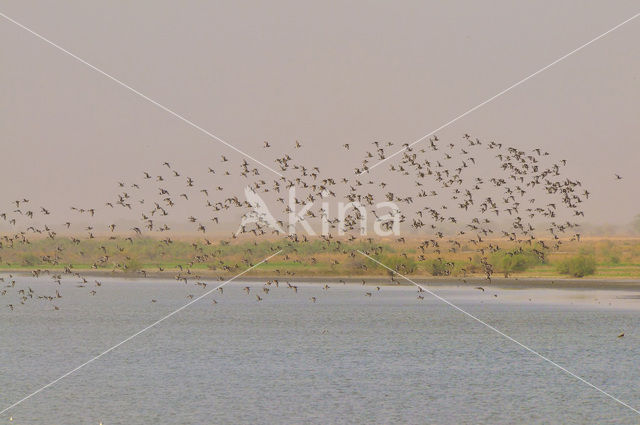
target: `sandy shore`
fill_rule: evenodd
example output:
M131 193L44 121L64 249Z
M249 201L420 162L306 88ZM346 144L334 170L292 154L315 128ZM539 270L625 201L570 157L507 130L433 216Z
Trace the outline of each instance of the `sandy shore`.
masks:
M640 291L640 279L630 279L558 278L512 277L514 278L493 277L490 282L484 277L469 277L465 278L457 277L409 276L407 277L416 283L428 286L490 286L503 289L522 289L535 288L589 290L598 289ZM344 282L348 284L362 284L363 280L368 284L383 285L396 285L388 276L288 276L269 274L271 275L261 275L241 276L242 281L263 281L271 279L277 279L283 282L290 281L315 283L328 282ZM74 270L84 275L93 277L131 279L158 279L163 280L174 279L177 273L173 271L157 272L150 272L143 276L139 273L127 273L107 271L85 270ZM198 273L201 280L210 280L219 276L208 271L193 271L194 274ZM0 274L12 274L22 276L30 276L31 272L23 270L1 270ZM394 280L402 285L412 285L409 281L397 275ZM233 277L233 275L224 275L224 280Z
M411 276L412 280L455 304L479 303L488 305L543 306L592 308L640 311L640 280L582 279L510 278L496 278L489 281L483 278L451 278L415 277ZM392 293L396 291L417 291L413 284L399 277L394 282L388 277L373 276L367 277L338 277L334 276L320 277L272 276L242 276L235 282L244 282L252 285L261 286L268 280L278 279L281 284L289 282L298 286L304 291L304 286L321 286L327 284L336 289L346 285L353 289L357 288L377 294ZM129 282L172 282L175 278L175 273L150 273L146 278L138 274L130 274L95 271L82 274L88 279L104 279L103 283L110 281L125 285ZM23 270L12 272L15 277L30 278L32 274ZM210 277L203 277L199 279L214 285ZM38 281L46 282L49 276L41 275ZM233 276L227 276L221 281L214 277L215 282L221 282ZM432 297L428 293L422 293L426 300ZM374 290L375 285L380 287L380 292ZM64 280L72 283L73 278ZM192 277L191 281L195 283L196 278ZM362 286L363 280L366 286Z

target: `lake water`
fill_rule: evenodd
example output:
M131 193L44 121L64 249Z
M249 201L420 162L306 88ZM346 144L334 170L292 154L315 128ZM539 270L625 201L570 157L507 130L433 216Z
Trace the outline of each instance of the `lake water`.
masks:
M508 423L563 424L639 423L640 416L426 293L421 301L414 287L366 287L333 283L326 292L317 284L300 284L297 294L281 285L264 294L261 283L233 282L224 288L224 294L213 293L0 416L0 423L29 424L249 424L372 424L376 423L439 424L504 424ZM0 404L1 410L188 302L188 294L203 295L204 289L171 281L105 279L96 297L72 282L64 283L58 311L47 301L36 301L9 311L10 296L0 297ZM521 291L434 287L435 292L635 408L640 408L640 311L629 291L619 291L620 296L576 291L525 290ZM52 282L20 278L17 286L54 291ZM264 300L257 303L254 293L259 293ZM251 286L250 296L241 288ZM616 338L624 330L626 337Z

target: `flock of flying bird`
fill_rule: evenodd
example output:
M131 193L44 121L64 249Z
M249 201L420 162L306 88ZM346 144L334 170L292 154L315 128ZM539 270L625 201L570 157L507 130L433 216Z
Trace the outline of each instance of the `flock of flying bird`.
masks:
M272 201L286 217L292 210L310 204L302 219L316 224L323 219L330 231L315 238L302 233L283 233L261 220L244 225L230 239L246 237L277 239L271 250L285 249L285 258L295 257L300 245L318 238L328 250L355 258L359 255L348 242L367 241L365 254L377 257L385 252L378 239L362 235L363 212L373 214L385 230L392 230L395 216L403 229L414 237L390 236L403 246L417 244L417 262L436 257L442 262L446 275L454 266L443 258L447 252L457 253L471 248L479 255L482 273L490 281L495 269L489 260L491 253L505 249L500 244L507 242L509 256L530 248L542 259L548 250L558 249L565 239L580 240L578 219L584 216L581 205L590 196L580 182L563 174L566 160L554 161L548 153L538 149L528 152L496 142L483 142L466 134L456 143L443 143L434 135L421 150L405 144L398 159L389 162L388 172L369 170L377 161L387 161L393 143L374 142L351 176L337 177L321 173L320 167L300 163L289 153L275 157L275 163L282 176L270 177L244 159L236 166L224 155L206 173L211 180L198 180L167 162L161 165L162 172L141 171L136 182L118 182L116 196L101 206L70 206L71 216L59 229L51 224L35 225L52 215L51 208L36 207L26 198L14 201L10 209L0 215L12 230L0 237L0 252L25 244L34 236L58 241L66 239L79 246L82 239L109 239L124 242L114 248L101 247L100 255L85 260L94 269L127 270L127 255L135 250L134 242L145 234L152 235L162 247L172 244L172 227L179 213L190 210L182 220L203 238L193 243L194 253L189 262L179 265L175 280L207 288L206 279L193 270L194 264L208 264L227 274L253 265L255 253L248 247L241 263L230 265L223 262L215 251L202 249L218 243L210 241L223 215L231 211L250 213L255 206L224 187L241 181L252 192ZM61 282L70 278L91 295L98 293L102 282L90 277L91 271L76 271L65 260L66 244L54 244L54 249L39 259L52 267L32 270L33 278L49 277L53 285L49 292L40 294L29 287L16 286L15 275L0 277L2 297L14 292L20 305L38 299L54 302L61 297ZM135 216L140 223L125 230L114 224L98 224L104 210L120 210L123 216ZM297 293L297 286L280 281L292 279L295 273L278 269L278 278L267 281L255 299L262 302L272 288L282 287ZM320 200L354 202L363 207L348 210L343 220L331 218L326 207L316 205ZM379 202L393 203L391 214L381 217L377 208ZM81 231L68 235L76 221L89 222ZM289 188L295 188L294 206L287 202ZM360 265L364 274L374 265L363 260ZM217 242L223 246L232 243L226 238ZM302 145L296 141L294 151L302 149ZM277 224L286 229L284 221L278 219ZM344 144L341 149L350 150L350 144ZM263 149L273 149L267 141ZM399 265L397 272L408 272ZM305 259L300 261L314 262L315 258ZM540 222L545 229L535 229ZM12 311L17 304L7 305Z

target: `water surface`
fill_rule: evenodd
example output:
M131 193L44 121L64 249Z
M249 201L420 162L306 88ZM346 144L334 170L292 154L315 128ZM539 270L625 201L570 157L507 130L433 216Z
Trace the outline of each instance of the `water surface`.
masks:
M329 291L316 284L298 284L298 294L282 285L264 294L261 283L233 282L224 288L224 294L213 293L28 400L0 418L4 424L12 414L15 424L127 424L171 423L190 424L262 423L267 424L326 423L493 424L522 423L546 424L639 423L638 415L426 293L418 300L415 288L383 286L379 292L376 287L330 283ZM95 297L71 281L64 283L58 311L53 311L50 301L36 301L9 312L10 296L0 297L0 410L27 395L188 302L190 294L200 296L206 290L174 281L106 279ZM640 374L639 359L640 326L639 301L629 292L509 290L437 287L433 290L469 312L636 408L640 407ZM20 278L18 285L55 291L53 283ZM246 285L252 288L248 296L243 289ZM625 338L616 338L624 330Z

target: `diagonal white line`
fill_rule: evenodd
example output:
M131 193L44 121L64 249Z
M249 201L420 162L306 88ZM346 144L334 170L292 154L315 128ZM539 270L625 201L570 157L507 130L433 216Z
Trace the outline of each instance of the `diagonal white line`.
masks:
M374 258L359 250L356 251L358 252L391 272L396 274L434 297L483 325L538 357L594 389L636 413L640 415L640 411L603 390L560 365L534 350L473 315L454 304L425 287L405 276L395 270L390 268Z
M495 95L473 107L432 131L428 133L394 153L381 160L377 163L360 172L358 176L375 168L381 164L403 152L409 148L431 136L461 119L489 103L527 81L588 46L597 41L626 24L640 16L640 12L624 21L566 54L540 69L515 83L504 89Z
M43 41L68 55L97 72L137 95L192 127L248 158L281 177L285 177L281 173L272 168L217 136L188 119L182 115L163 105L113 76L84 60L76 55L50 40L31 29L0 12L0 16L35 36Z
M248 268L242 272L203 294L151 324L132 335L115 345L61 376L16 402L0 411L0 415L15 407L25 401L44 390L48 388L87 365L97 360L106 354L114 350L132 339L157 325L167 319L188 307L199 300L205 297L217 289L222 287L256 267L266 262L273 257L279 254L282 250L280 250Z

